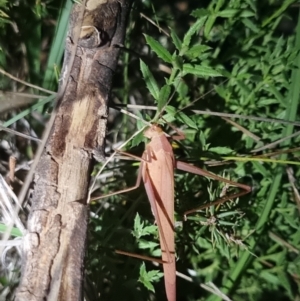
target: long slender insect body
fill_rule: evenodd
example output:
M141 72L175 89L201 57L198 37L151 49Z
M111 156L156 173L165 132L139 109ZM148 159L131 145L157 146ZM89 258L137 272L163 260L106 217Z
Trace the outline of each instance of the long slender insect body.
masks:
M155 217L158 226L162 256L166 292L168 301L176 301L176 277L175 254L174 227L174 176L175 160L172 148L167 138L161 128L157 125L153 125L144 132L145 137L151 139L143 155L144 160L142 170L142 174L146 191L151 205L152 211Z
M210 205L222 203L231 198L239 197L251 191L251 187L242 184L236 183L218 176L194 166L180 161L176 161L174 155L172 147L168 139L163 131L159 126L154 124L144 132L144 136L152 140L147 144L142 159L143 159L141 167L143 180L150 204L158 226L162 256L166 292L168 301L176 301L176 276L175 253L174 228L174 168L202 176L207 176L225 183L229 185L233 185L239 187L242 191L229 196L224 196L218 200L214 201ZM185 212L185 216L207 206L207 204Z

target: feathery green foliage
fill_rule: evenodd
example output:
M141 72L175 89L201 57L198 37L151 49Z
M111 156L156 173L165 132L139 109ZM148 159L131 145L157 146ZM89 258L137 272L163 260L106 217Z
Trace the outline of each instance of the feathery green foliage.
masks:
M296 300L299 296L299 253L300 249L298 179L300 171L298 166L273 162L253 161L244 158L256 154L253 150L297 131L297 126L239 118L232 119L235 123L217 116L210 116L210 111L293 121L298 120L300 64L299 57L300 40L299 13L294 1L253 0L163 1L135 1L129 19L125 47L120 58L120 66L115 78L112 99L114 103L149 106L147 110L130 109L144 120L160 122L168 134L174 133L166 120L185 133L186 139L173 144L177 159L202 167L231 180L247 183L253 187L252 193L240 199L191 214L185 222L182 217L185 211L215 199L222 193L231 190L222 184L206 178L178 172L175 177L176 239L177 271L192 278L192 282L177 277L178 300L218 300L217 296L206 290L202 285L212 283L233 300ZM143 186L140 189L91 204L90 232L86 260L85 300L166 300L163 281L159 272L161 268L153 263L115 254L115 249L159 257L160 253L156 226ZM57 73L60 68L68 13L72 2L51 1L32 3L25 1L0 1L0 66L8 72L38 86L55 91L57 86ZM124 160L113 161L96 181L97 193L104 194L134 185L139 164ZM1 121L6 126L26 126L38 134L42 132L44 120L48 117L48 104L55 96L47 96L28 108L1 115ZM143 126L142 122L111 110L107 144L108 153ZM32 159L36 144L29 142L19 144L10 136L4 135L3 140L9 141L17 154L20 164ZM1 274L1 297L10 297L8 287L12 292L17 280L16 267L13 272ZM138 135L126 146L129 152L140 156L143 150L143 135ZM24 91L24 85L15 83L0 74L0 89L5 90ZM299 135L276 145L275 150L291 150L299 146ZM273 157L281 160L298 161L299 150ZM222 156L243 158L214 167L211 162L222 160ZM25 91L40 96L41 92L27 87ZM197 110L207 111L205 115L197 114ZM7 153L0 158L7 162ZM261 155L275 149L257 153ZM1 167L1 174L7 170Z

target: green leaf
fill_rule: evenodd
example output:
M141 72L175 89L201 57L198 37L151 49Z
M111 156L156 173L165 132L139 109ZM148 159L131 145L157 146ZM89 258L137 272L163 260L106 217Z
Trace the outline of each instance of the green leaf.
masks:
M226 18L230 18L234 17L237 13L239 13L240 10L236 9L228 9L217 13L218 18L219 17Z
M191 39L193 35L199 31L201 27L203 27L204 24L207 18L208 17L202 17L196 21L189 29L187 33L185 35L183 41L182 47L188 47L190 44Z
M191 74L195 75L199 77L214 77L221 76L223 75L219 72L208 66L198 65L184 64L183 67L183 74L185 75L187 74Z
M205 37L209 37L209 35L214 25L216 18L216 16L210 16L207 21L205 25L204 32Z
M185 52L185 55L191 58L191 59L195 58L199 58L202 53L207 51L211 49L212 48L206 45L195 45L193 46Z
M140 276L138 280L138 281L142 283L146 288L154 293L155 292L154 287L151 282L151 280L146 270L145 264L143 263L140 268Z
M189 88L186 82L181 79L180 79L178 83L177 85L177 83L174 85L176 90L178 94L181 99L185 98L187 99L188 97L187 96L189 92Z
M173 55L173 61L172 61L174 69L178 69L178 70L182 71L183 64L183 60L181 56Z
M151 226L147 226L142 229L142 236L150 235L150 234L152 235L157 233L157 226L155 225L149 225Z
M161 279L164 275L160 270L152 270L148 272L148 273L151 278L153 282L156 282Z
M166 112L173 117L175 116L177 109L175 107L171 106L167 106L165 109Z
M289 277L290 276L286 273L282 271L279 271L278 276L279 279L281 284L285 289L288 292L290 299L293 299L293 291L291 287L291 283Z
M238 14L240 15L238 16L245 18L247 18L252 17L256 15L255 12L254 12L250 10L244 10Z
M143 77L146 83L146 85L149 91L155 100L158 100L159 96L159 88L157 83L149 69L147 65L141 60L140 61L140 68L143 75Z
M157 232L157 226L153 225L147 226L145 226L145 224L141 219L138 213L137 212L134 222L134 229L132 232L133 236L139 239L144 236L151 234L156 234Z
M139 215L137 212L134 222L134 231L133 229L132 233L138 240L142 235L142 231L144 224L141 220Z
M142 249L153 249L159 246L159 243L157 242L155 242L143 239L139 239L138 244L139 248ZM154 229L157 230L157 229L158 228Z
M195 122L189 117L184 113L182 112L180 112L176 114L176 119L180 120L185 124L192 128L197 129L198 129L198 128Z
M204 132L202 131L200 131L199 138L199 139L203 148L204 147L206 146L206 136Z
M200 8L202 9L197 9L192 12L191 15L196 18L205 17L203 16L208 16L210 13L210 11L206 9Z
M277 276L266 270L265 270L261 272L260 276L263 280L264 279L268 282L275 285L278 285L280 282Z
M228 92L229 92L228 89L227 89L220 85L218 86L217 87L215 84L214 89L216 92L220 97L225 99Z
M242 20L242 21L244 25L255 33L259 33L260 29L251 19L245 18L243 19Z
M137 146L141 143L143 142L146 143L147 141L143 133L144 132L140 132L139 134L134 136L134 137L131 141L130 146L133 147ZM144 127L144 124L143 125Z
M168 85L164 85L161 89L159 94L158 105L158 112L161 112L164 108L164 107L167 103L168 102L171 90L170 86Z
M163 275L163 273L158 270L154 270L147 272L146 269L145 263L143 263L140 268L140 276L138 281L142 283L146 288L154 293L155 292L152 282L157 282Z
M208 149L210 150L209 151L216 153L220 155L226 155L231 154L233 153L232 149L231 149L227 147L212 147Z
M182 42L179 38L176 33L172 28L171 30L171 36L173 43L178 51L180 51L182 47Z
M144 35L145 37L148 45L150 46L151 50L155 52L159 58L161 58L164 62L168 63L172 63L172 56L169 51L158 42L151 37L145 34Z

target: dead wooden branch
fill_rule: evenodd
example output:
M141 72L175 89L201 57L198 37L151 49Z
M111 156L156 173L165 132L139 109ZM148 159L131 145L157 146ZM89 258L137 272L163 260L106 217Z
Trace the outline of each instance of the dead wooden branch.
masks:
M34 188L31 211L28 222L28 233L24 240L24 261L21 281L16 296L16 300L82 300L82 284L88 212L86 201L91 171L95 161L103 158L103 153L107 119L107 104L112 83L112 77L117 65L119 51L124 39L126 19L130 4L128 0L87 0L79 38L76 44L73 33L83 5L75 4L70 19L70 28L67 36L65 58L61 86L66 86L57 106L55 120L43 154L40 159L34 177ZM70 64L70 55L76 46L74 60ZM66 74L71 75L66 78Z

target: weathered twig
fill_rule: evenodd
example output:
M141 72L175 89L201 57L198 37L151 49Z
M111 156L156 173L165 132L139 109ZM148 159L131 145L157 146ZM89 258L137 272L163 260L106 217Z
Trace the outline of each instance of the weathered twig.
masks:
M76 45L73 28L77 23L83 6L76 4L70 17L70 28L67 40L64 66L62 77L65 87L62 98L58 103L56 115L50 135L43 153L36 169L34 180L35 185L32 200L32 207L28 223L28 233L24 240L24 263L22 273L22 279L18 289L16 300L82 300L82 290L83 262L84 257L87 222L87 205L86 201L91 171L95 162L94 158L100 160L104 155L103 151L107 119L107 104L112 82L112 77L117 65L119 50L115 45L123 44L125 29L125 22L129 6L129 0L113 0L103 1L87 0L82 24L72 68L68 70L70 54ZM64 77L69 72L70 76Z

